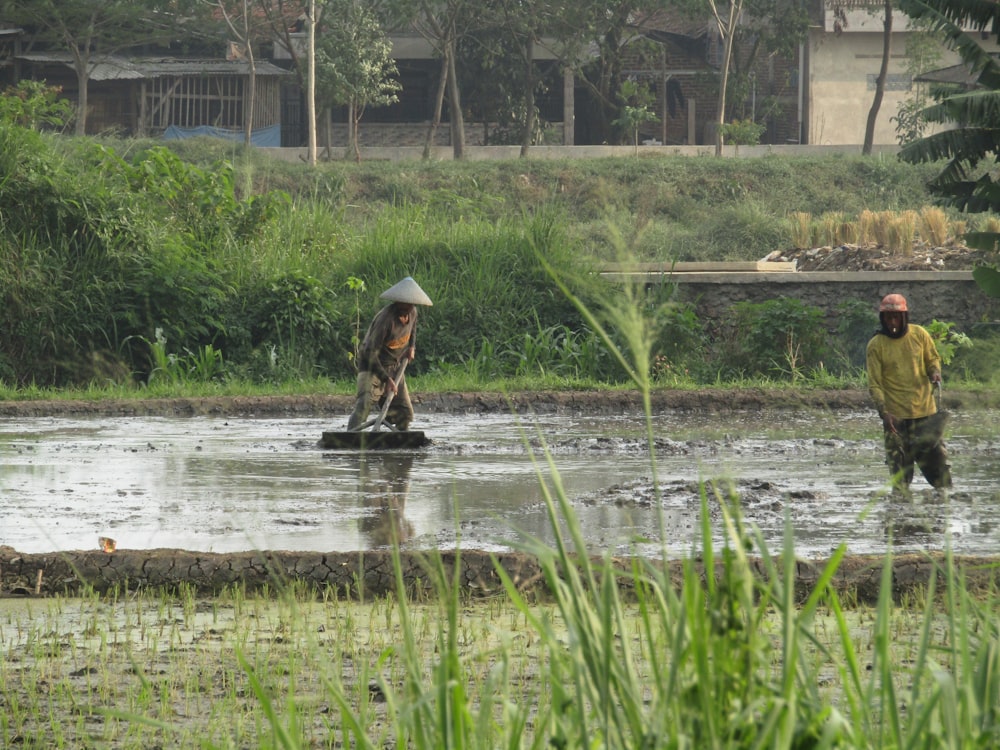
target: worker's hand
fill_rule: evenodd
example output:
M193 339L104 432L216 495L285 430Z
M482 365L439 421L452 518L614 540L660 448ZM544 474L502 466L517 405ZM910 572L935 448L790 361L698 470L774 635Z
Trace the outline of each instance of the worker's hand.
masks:
M411 347L408 351L408 360L411 361L415 358L415 347Z
M390 377L386 382L386 388L390 393L395 394L399 391L396 383L394 379Z
M941 383L942 379L941 373L937 372L932 372L929 377L930 381L936 384Z
M895 418L888 412L884 412L882 415L883 426L886 431L894 434L898 434Z

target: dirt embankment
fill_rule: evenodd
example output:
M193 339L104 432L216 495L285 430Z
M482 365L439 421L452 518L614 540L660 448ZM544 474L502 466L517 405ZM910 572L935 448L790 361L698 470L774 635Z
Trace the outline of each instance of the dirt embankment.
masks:
M17 418L68 416L213 416L254 417L347 415L353 404L353 397L340 395L310 396L243 396L155 399L0 401L0 417ZM509 412L613 414L641 410L644 404L635 391L615 390L611 391L548 391L506 394L482 392L411 394L417 412L465 414ZM867 394L860 390L810 390L716 389L709 388L696 390L657 390L653 395L653 410L726 412L736 410L757 410L791 408L860 409L867 406Z
M235 396L188 398L144 399L0 401L0 418L24 419L37 417L222 416L249 418L347 416L353 405L353 397L342 395L307 395L303 396ZM416 412L460 414L515 413L608 415L641 412L644 404L638 392L627 390L587 391L537 391L506 394L485 392L411 393ZM871 408L868 393L862 389L815 389L702 388L695 390L658 389L651 394L653 412L725 414L731 412L778 411L787 409L864 410ZM944 405L955 410L1000 408L1000 393L971 392L946 387Z
M0 546L0 596L31 597L80 594L90 589L99 593L134 591L141 588L170 591L189 586L200 597L216 596L230 586L238 586L249 592L276 591L290 584L314 588L318 593L333 591L343 598L363 599L386 596L398 590L391 551L340 553L264 551L233 553L212 553L165 549L105 552L85 551L42 554L21 554L9 547ZM402 576L409 594L417 597L428 593L428 563L436 554L449 581L458 581L463 594L473 598L494 596L504 592L496 566L501 567L523 594L545 600L548 589L538 560L522 553L491 553L473 551L425 553L403 552L400 556ZM873 604L878 600L885 557L857 556L844 558L830 584L846 603ZM901 555L892 559L892 597L897 601L926 587L932 575L941 576L947 562L941 553L922 555ZM970 591L995 590L1000 578L995 559L957 556L952 562ZM797 596L802 601L812 592L828 561L797 561L795 571ZM630 560L616 560L623 588L631 588ZM671 579L679 586L683 578L681 561L666 562ZM762 560L753 562L762 578L767 574ZM705 568L695 563L702 576Z

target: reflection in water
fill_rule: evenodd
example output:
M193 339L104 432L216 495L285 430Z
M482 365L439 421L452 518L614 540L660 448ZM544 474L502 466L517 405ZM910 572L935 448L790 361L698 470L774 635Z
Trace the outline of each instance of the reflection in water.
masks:
M405 505L410 486L410 474L415 458L414 453L403 454L386 451L382 452L368 452L358 455L358 493L364 506L370 510L360 518L360 530L367 536L372 547L389 546L409 540L414 534L413 525L404 517Z
M894 545L919 544L928 544L930 540L945 533L947 525L947 517L949 510L946 496L939 491L928 490L927 494L919 493L889 493L884 500L882 511L885 524L885 534L887 541L891 539Z
M983 514L974 497L970 493L928 489L909 495L886 495L881 511L887 540L891 539L894 546L925 546L929 548L942 548L944 539L949 545L966 538L987 537L995 535L997 525L990 514Z

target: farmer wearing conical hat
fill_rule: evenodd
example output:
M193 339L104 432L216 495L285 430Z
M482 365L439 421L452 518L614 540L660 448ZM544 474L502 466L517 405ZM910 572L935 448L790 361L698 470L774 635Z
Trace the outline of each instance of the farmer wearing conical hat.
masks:
M398 430L407 430L414 414L405 379L401 377L398 387L394 380L403 363L414 359L416 338L417 305L432 306L430 298L411 277L406 277L379 296L389 302L374 317L366 333L358 353L357 395L354 410L348 421L348 430L353 431L366 422L372 406L382 407L387 396L392 393L392 399L384 420Z
M901 294L889 294L882 299L879 309L880 327L867 345L866 362L869 392L883 423L886 458L895 488L906 491L912 481L915 463L930 485L935 488L951 487L950 467L942 437L943 421L933 394L933 386L941 383L941 360L932 337L923 327L909 322L907 301Z

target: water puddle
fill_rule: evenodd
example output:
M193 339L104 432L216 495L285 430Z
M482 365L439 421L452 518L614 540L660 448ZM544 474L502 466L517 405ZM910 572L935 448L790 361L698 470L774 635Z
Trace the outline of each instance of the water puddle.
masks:
M690 554L699 545L700 480L710 480L709 498L735 490L748 521L760 527L772 551L780 549L787 516L800 557L824 557L843 541L852 553L883 553L890 541L897 551L952 548L962 554L994 554L1000 545L1000 439L983 433L982 424L997 424L997 414L954 414L948 440L956 486L945 499L917 478L911 500L888 497L878 426L871 414L752 414L708 417L665 415L654 419L656 483L641 417L542 417L418 415L419 426L434 442L416 451L321 451L316 444L323 431L343 428L321 419L147 418L39 418L5 423L0 429L0 543L27 553L96 548L101 535L128 549L176 548L220 552L266 549L304 551L358 551L387 545L394 536L414 548L510 549L524 533L549 543L554 539L543 493L562 490L570 499L590 549L625 554L637 549L650 556ZM710 502L715 539L722 538L716 501Z

